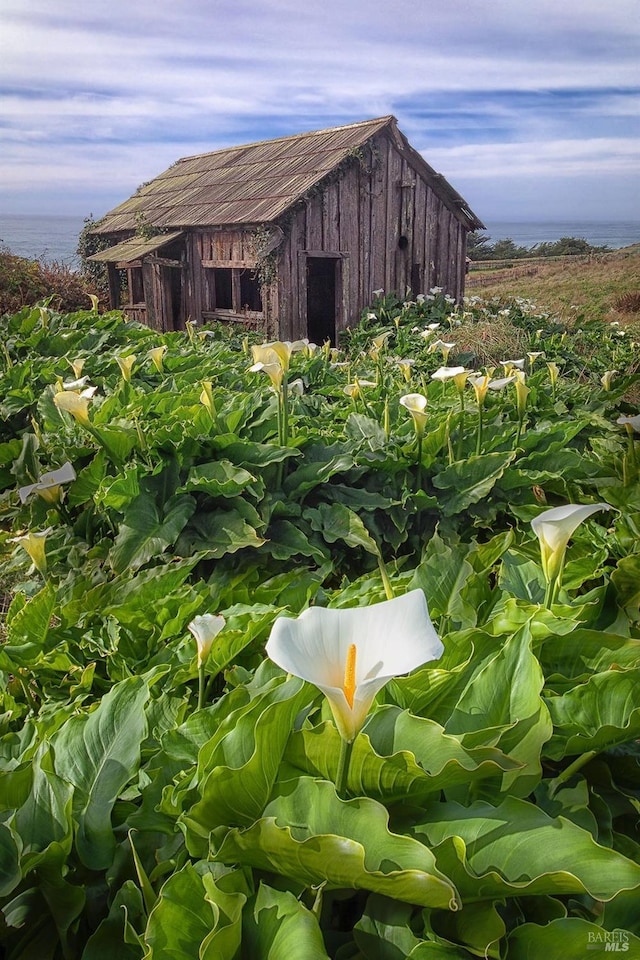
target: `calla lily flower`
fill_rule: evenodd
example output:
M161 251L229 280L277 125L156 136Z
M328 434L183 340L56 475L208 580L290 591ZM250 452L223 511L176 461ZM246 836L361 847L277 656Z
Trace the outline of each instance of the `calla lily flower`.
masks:
M560 582L567 545L576 528L591 515L601 510L611 510L610 504L600 503L586 505L568 504L546 510L531 521L532 528L540 543L542 568L549 588L547 600L551 602Z
M482 406L485 399L488 388L491 381L491 375L487 375L473 374L468 377L468 381L472 384L479 406Z
M160 374L163 370L163 359L168 348L166 344L149 349L147 356L152 362L154 366Z
M68 360L68 362L72 368L75 378L78 379L82 376L82 371L84 367L85 363L85 358L78 358L72 361Z
M42 531L30 532L11 539L7 542L17 543L26 552L41 575L45 576L47 568L45 546L48 535L53 532L53 528L49 527Z
M308 339L293 341L274 341L251 347L254 364L261 362L267 364L277 362L281 365L283 372L287 372L289 368L291 356L293 352L305 350L309 343Z
M284 670L313 684L327 697L336 725L344 742L351 743L360 731L376 695L388 681L442 655L444 647L431 622L423 590L414 590L402 596L366 607L339 609L312 607L306 610L296 619L280 617L274 623L266 648L267 655Z
M514 375L506 377L500 378L490 379L488 386L489 390L497 391L501 390L509 384L515 381L516 377Z
M415 360L411 358L398 358L396 361L406 382L410 382L412 373L412 368L415 364Z
M85 375L74 380L62 381L62 388L63 390L79 392L83 390L87 386L89 379L88 375Z
M373 381L358 378L353 382L345 385L343 391L348 397L355 398L362 397L362 387L374 387L378 385Z
M519 372L516 376L515 383L518 417L523 418L525 414L527 399L531 389L526 384L526 378L524 372Z
M89 428L91 424L88 413L90 396L71 391L63 391L54 395L53 400L55 405L59 410L68 412L80 423Z
M131 382L131 372L136 360L136 355L132 354L124 357L116 356L116 360L120 368L123 379L127 382Z
M276 391L280 390L282 385L285 371L282 365L277 359L275 354L272 355L276 358L273 362L264 362L260 361L253 364L249 369L250 372L264 372L269 378L273 387Z
M206 694L206 687L205 666L214 641L217 636L224 627L226 622L223 616L207 614L197 616L187 625L196 642L197 652L198 686L198 710L204 707Z
M378 360L381 353L387 345L388 340L391 335L391 331L386 331L372 338L372 345L369 350L369 354L373 360Z
M216 415L215 405L214 403L212 385L211 381L202 381L202 391L199 397L199 401L203 404L208 411L213 421Z
M443 382L449 379L454 379L458 376L466 373L465 366L458 366L450 367L444 366L437 369L431 376L432 379L443 381Z
M76 474L71 462L66 462L63 466L54 471L43 474L36 483L20 487L18 492L20 501L24 504L32 493L36 492L41 497L51 504L60 500L61 484L71 482L76 479Z
M524 370L525 366L525 359L519 359L515 360L511 360L501 361L501 365L504 367L506 376L509 376L513 370L513 369Z
M427 399L423 394L413 393L404 396L400 398L399 403L407 409L411 413L414 423L416 434L419 439L423 436L428 417L426 411Z
M625 426L627 430L631 429L633 431L640 433L640 414L633 416L620 416L615 423Z
M427 354L436 352L438 350L442 353L445 363L446 364L450 351L457 345L453 342L446 342L440 339L438 339L428 346Z
M224 627L226 622L223 616L208 614L204 614L195 617L188 625L188 629L192 634L196 642L197 648L197 665L199 670L205 664L211 650L214 641L216 637Z
M551 361L547 362L547 366L549 373L550 381L553 388L556 385L560 371L559 366L555 362Z

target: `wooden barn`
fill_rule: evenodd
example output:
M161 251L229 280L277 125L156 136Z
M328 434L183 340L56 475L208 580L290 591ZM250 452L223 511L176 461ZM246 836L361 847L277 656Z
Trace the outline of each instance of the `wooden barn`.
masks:
M459 302L464 292L467 233L484 227L459 194L409 144L391 115L377 119L216 151L180 160L106 215L91 232L113 245L90 258L108 265L111 306L123 309L130 317L162 331L183 328L186 321L236 321L273 338L336 342L337 333L357 320L377 289L412 297L437 285Z

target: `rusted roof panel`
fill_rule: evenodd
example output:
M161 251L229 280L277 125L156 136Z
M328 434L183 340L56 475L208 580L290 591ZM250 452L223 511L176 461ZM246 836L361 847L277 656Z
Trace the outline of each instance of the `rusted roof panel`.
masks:
M157 250L182 236L182 230L170 233L157 235L152 238L146 239L139 237L132 237L105 250L91 256L87 259L98 262L125 262L129 263Z
M91 232L104 235L134 229L140 213L152 225L176 228L191 226L234 226L272 222L307 194L310 189L381 131L388 129L395 142L405 141L396 128L395 117L385 117L329 129L224 149L179 160L152 181L139 189L135 195L109 212ZM407 144L407 149L421 164L434 188L458 215L472 222L474 214L462 208L461 199Z

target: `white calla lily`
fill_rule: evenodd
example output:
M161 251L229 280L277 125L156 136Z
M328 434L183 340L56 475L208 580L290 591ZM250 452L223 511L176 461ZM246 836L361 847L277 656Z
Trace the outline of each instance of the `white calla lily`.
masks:
M204 708L206 689L205 666L215 639L224 627L226 622L224 617L220 615L206 614L197 616L187 625L196 642L197 650L198 686L198 709Z
M635 416L626 416L622 415L617 419L616 423L625 426L626 429L640 433L640 414L636 414Z
M407 394L400 398L399 403L408 410L413 419L416 435L420 440L424 433L428 417L426 411L427 399L424 395L416 393Z
M131 375L133 367L137 358L135 354L131 354L126 356L116 356L115 358L121 372L122 377L125 382L131 382Z
M439 368L431 375L431 379L443 381L450 379L454 379L458 376L467 372L464 366L456 366L450 367L444 366Z
M188 625L188 629L192 634L196 642L197 648L197 666L199 668L205 664L211 650L213 642L225 625L225 618L219 615L206 614L196 616Z
M46 575L47 565L45 546L47 537L53 532L53 527L49 527L44 530L32 532L28 530L26 533L10 539L8 543L17 543L27 553L36 569L40 572L43 577Z
M281 617L275 621L266 648L267 655L284 670L313 684L326 696L342 739L348 743L353 741L362 727L376 695L388 681L442 655L444 647L431 622L423 590L414 590L402 596L366 607L342 609L313 607L306 610L296 619Z
M56 470L43 474L36 483L20 487L18 492L21 503L24 504L32 493L36 493L48 502L56 502L60 497L60 488L61 484L68 483L76 479L76 474L71 462L66 462L64 465Z
M542 568L548 585L547 603L548 607L559 589L567 545L574 532L583 521L598 511L612 509L610 505L601 502L594 504L567 504L546 510L531 521L531 526L540 543Z

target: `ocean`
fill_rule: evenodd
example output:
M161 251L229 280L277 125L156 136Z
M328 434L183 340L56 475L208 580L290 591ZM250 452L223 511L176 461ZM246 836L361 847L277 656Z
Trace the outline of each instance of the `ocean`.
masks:
M18 256L50 262L55 261L73 267L79 265L76 251L79 235L84 225L84 218L77 216L0 215L0 248L8 249ZM530 247L541 242L552 242L563 237L577 237L585 239L594 246L605 246L616 249L640 242L640 221L560 221L552 222L516 221L508 222L488 219L486 233L492 242L502 239L511 238L517 246Z

